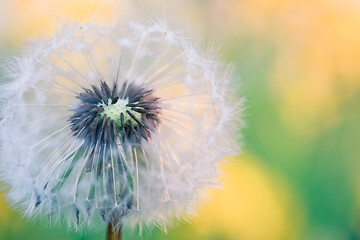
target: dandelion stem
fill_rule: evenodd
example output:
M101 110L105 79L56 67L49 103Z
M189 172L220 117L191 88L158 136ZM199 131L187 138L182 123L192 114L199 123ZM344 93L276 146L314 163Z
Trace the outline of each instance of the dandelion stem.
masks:
M106 240L121 240L122 238L121 234L122 232L122 226L118 224L118 223L113 220L113 221L108 223L107 233L106 238Z

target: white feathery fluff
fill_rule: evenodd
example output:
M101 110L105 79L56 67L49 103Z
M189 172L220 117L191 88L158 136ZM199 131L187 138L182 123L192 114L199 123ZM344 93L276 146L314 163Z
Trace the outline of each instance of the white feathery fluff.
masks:
M204 49L191 33L184 28L170 28L167 20L122 20L113 25L85 24L62 22L54 36L34 42L21 56L8 60L5 66L6 83L0 85L1 111L0 119L1 169L1 180L6 183L8 201L29 217L46 216L53 222L64 218L71 227L79 229L83 226L94 226L103 220L108 223L115 214L120 223L132 227L140 225L165 227L173 219L184 219L189 214L193 214L206 189L216 185L217 173L216 164L228 156L238 153L240 144L236 140L243 101L233 97L234 80L231 68L220 63L212 49ZM115 80L120 86L124 81L153 90L153 95L157 97L160 110L158 114L159 124L149 139L138 144L117 142L115 153L110 152L111 158L95 155L95 165L102 163L100 168L89 171L85 168L92 148L97 146L84 146L84 140L72 131L70 119L73 113L72 109L79 103L79 94L93 85L98 85L100 80L111 86ZM114 164L114 158L120 158L127 166L127 177L116 172L120 165ZM130 198L121 197L121 187L126 188ZM107 191L108 185L114 185L114 190ZM122 185L123 179L131 187Z

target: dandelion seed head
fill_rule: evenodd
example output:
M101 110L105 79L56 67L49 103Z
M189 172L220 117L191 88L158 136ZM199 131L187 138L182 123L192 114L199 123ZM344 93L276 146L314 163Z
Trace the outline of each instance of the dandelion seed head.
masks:
M174 219L184 219L189 214L193 214L203 195L205 189L216 186L217 172L216 163L225 157L239 152L236 136L243 101L231 97L233 76L231 69L221 65L212 50L205 50L185 28L171 28L168 22L151 20L121 21L115 25L79 24L62 21L53 37L45 38L33 43L22 56L11 59L5 64L7 83L0 86L1 110L0 134L1 154L0 164L1 178L8 186L7 198L28 217L45 216L55 222L65 219L71 228L80 229L87 226L99 226L101 222L110 222L116 219L122 224L133 227L139 224L163 228Z

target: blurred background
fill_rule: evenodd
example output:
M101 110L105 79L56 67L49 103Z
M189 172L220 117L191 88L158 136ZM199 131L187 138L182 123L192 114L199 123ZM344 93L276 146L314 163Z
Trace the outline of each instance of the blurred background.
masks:
M199 207L198 215L190 217L191 223L178 223L168 228L167 234L155 229L143 232L143 239L276 240L360 240L360 177L358 173L360 158L360 0L175 0L166 2L167 7L178 10L175 5L180 4L185 15L189 14L189 22L198 27L208 36L214 36L219 45L225 61L235 66L237 79L243 86L238 92L248 100L245 114L246 128L243 132L245 143L244 154L232 159L221 166L223 189L211 190L209 200ZM122 1L100 0L0 0L0 52L2 56L16 54L26 40L51 32L55 17L65 17L82 21L94 15L109 22L117 14L128 15L135 7ZM27 221L17 212L8 206L4 199L0 197L0 239L54 239L104 239L104 232L82 234L67 231L65 226L47 227L45 223ZM123 239L137 239L139 234L125 230ZM158 1L152 1L148 7L158 8Z

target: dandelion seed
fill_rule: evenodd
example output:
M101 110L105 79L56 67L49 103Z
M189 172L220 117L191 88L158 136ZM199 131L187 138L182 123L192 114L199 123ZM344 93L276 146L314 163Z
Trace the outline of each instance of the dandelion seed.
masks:
M204 52L192 41L184 30L170 30L164 21L145 21L144 23L130 22L113 26L88 25L84 26L63 22L61 28L53 38L37 42L21 57L10 60L7 69L8 83L1 85L1 172L2 179L9 187L8 197L10 202L21 209L27 217L46 216L53 222L65 218L70 226L79 229L85 226L95 227L102 221L119 230L123 226L159 226L166 230L166 224L175 218L181 219L192 213L202 196L202 190L213 186L217 176L215 164L226 156L237 153L237 146L233 138L237 125L234 121L241 107L241 101L231 101L230 94L231 71L218 63L211 51Z

